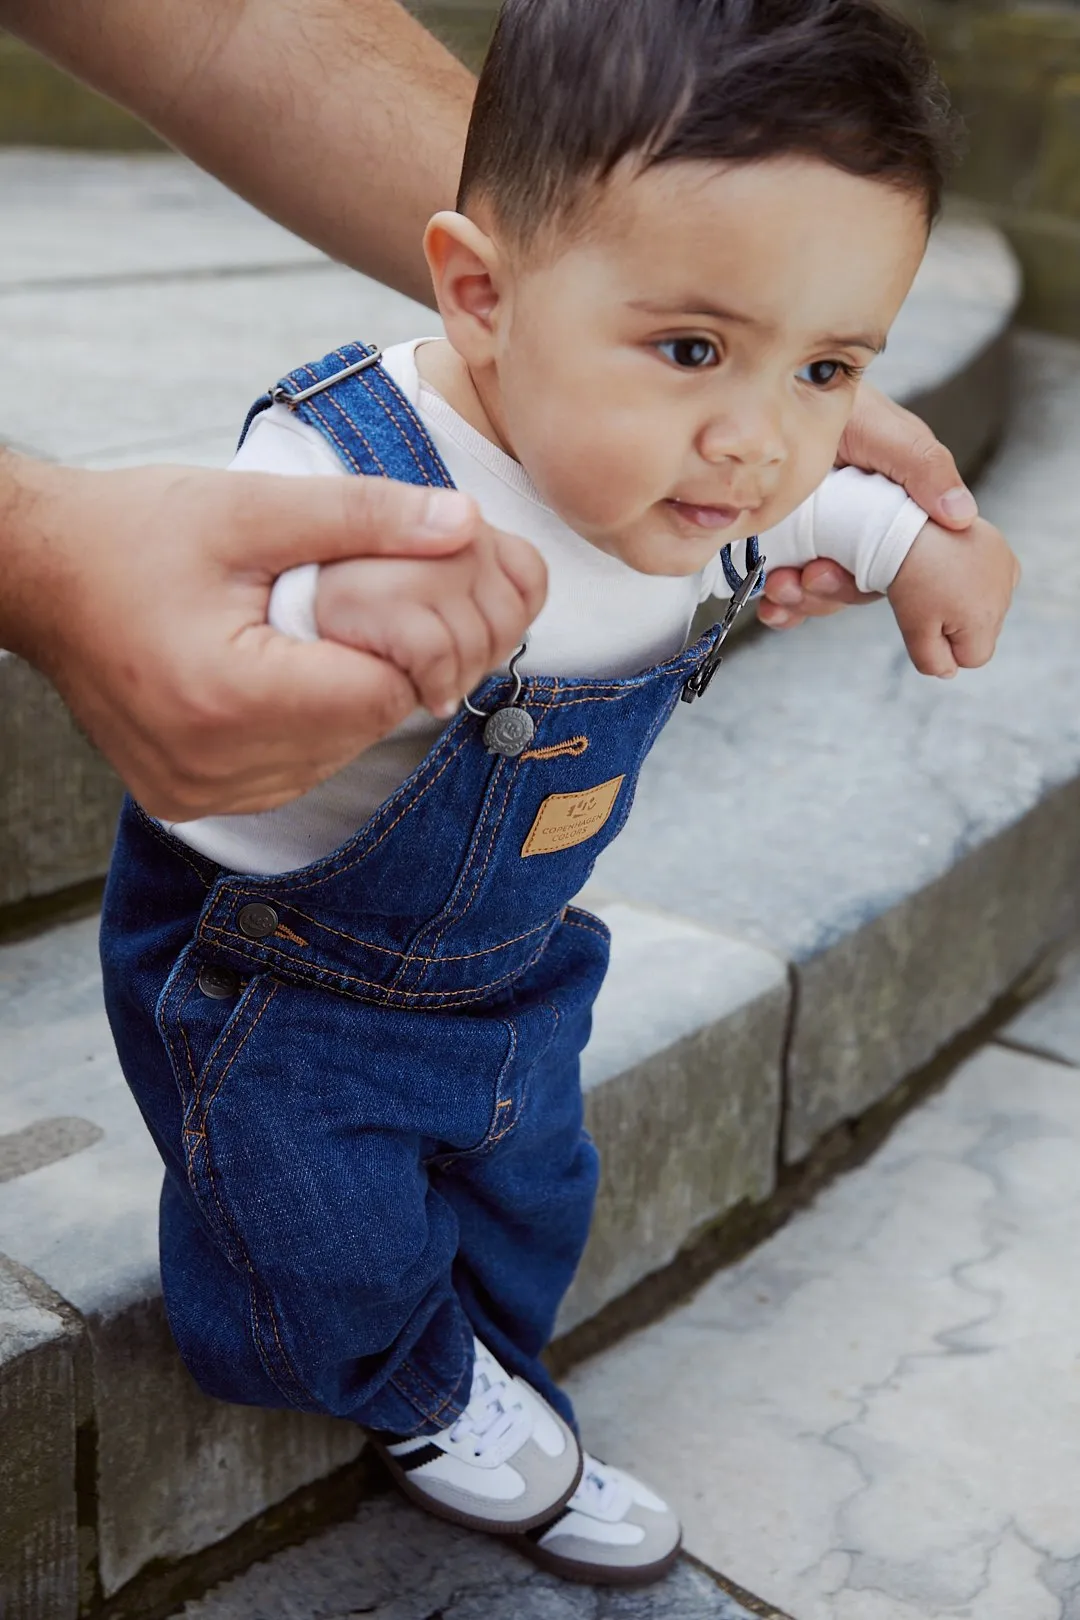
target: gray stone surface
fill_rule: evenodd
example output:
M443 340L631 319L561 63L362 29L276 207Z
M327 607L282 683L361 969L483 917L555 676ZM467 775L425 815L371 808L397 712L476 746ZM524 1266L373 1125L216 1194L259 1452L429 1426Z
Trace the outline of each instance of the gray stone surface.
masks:
M1080 664L1075 652L1080 603L1080 555L1073 534L1079 491L1074 450L1080 431L1080 348L1024 336L1018 347L1022 407L981 491L983 509L1004 527L1025 565L1025 581L993 663L948 683L927 681L910 667L886 604L737 648L704 700L676 715L648 761L630 826L597 865L599 885L638 904L664 906L676 895L680 913L770 949L796 966L796 1013L789 1059L786 1153L799 1159L831 1124L868 1106L984 1010L1051 940L1076 926L1080 883Z
M545 1574L493 1539L450 1528L390 1496L366 1505L354 1521L269 1560L185 1607L183 1620L349 1620L363 1613L377 1620L752 1620L751 1612L702 1571L684 1562L661 1584L635 1593L568 1585ZM786 1620L779 1612L763 1604L752 1612L764 1620Z
M920 415L947 445L966 474L978 466L1001 432L1009 395L1009 332L1023 290L1017 258L1003 236L968 205L955 200L948 205L913 288L891 332L887 352L874 363L870 377L880 387Z
M94 154L63 151L0 149L0 187L5 227L0 243L0 292L49 283L58 290L90 280L232 274L239 268L306 265L322 261L319 252L267 219L218 182L183 160L158 154Z
M597 1005L593 1036L583 1062L587 1124L602 1153L601 1185L588 1250L559 1317L558 1331L568 1331L673 1258L699 1230L743 1200L766 1198L774 1185L782 1052L789 1010L789 988L785 964L766 952L679 919L597 899L590 902L613 931L611 969Z
M1056 962L1050 984L1018 1014L1002 1027L998 1038L1012 1045L1080 1067L1080 944L1074 944Z
M18 944L0 946L0 1027L3 1031L3 1087L0 1091L0 1138L18 1136L42 1120L77 1116L94 1128L86 1148L0 1183L0 1248L36 1273L83 1315L91 1342L98 1467L97 1501L100 1574L108 1596L154 1559L178 1559L219 1541L274 1502L355 1458L362 1440L352 1426L295 1414L225 1406L202 1396L184 1369L171 1342L161 1302L156 1253L156 1209L161 1177L159 1161L119 1071L103 1011L96 951L96 919L90 918Z
M1080 1344L1080 1297L1074 1281L1080 1232L1080 1072L991 1045L965 1063L942 1092L905 1120L874 1158L824 1191L811 1207L737 1265L717 1275L684 1307L577 1370L570 1379L586 1443L614 1464L635 1467L682 1511L689 1550L801 1620L1074 1620L1080 1555L1077 1349Z
M0 292L0 332L6 355L20 376L20 387L0 396L0 438L11 438L50 457L91 466L117 465L138 456L145 460L176 460L180 445L187 455L195 439L216 433L212 464L226 465L251 402L286 371L348 340L376 338L386 344L440 329L435 315L346 269L324 262L315 266L217 278L197 277L81 285L67 292L52 286Z
M114 774L78 730L57 694L34 670L0 650L0 852L0 908L99 877L107 864L121 791Z
M75 1479L75 1442L77 1422L76 1358L80 1336L36 1282L0 1254L0 1614L7 1620L74 1620L79 1603L79 1566Z

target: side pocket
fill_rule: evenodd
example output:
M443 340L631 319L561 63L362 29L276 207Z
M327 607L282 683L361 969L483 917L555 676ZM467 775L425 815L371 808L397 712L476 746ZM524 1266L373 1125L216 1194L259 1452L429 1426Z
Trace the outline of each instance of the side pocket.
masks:
M280 986L269 974L261 973L238 985L235 998L209 996L200 987L200 976L207 966L189 946L178 961L158 1001L156 1017L183 1105L183 1147L188 1182L206 1221L232 1264L244 1265L244 1254L218 1196L206 1144L210 1113L233 1067Z

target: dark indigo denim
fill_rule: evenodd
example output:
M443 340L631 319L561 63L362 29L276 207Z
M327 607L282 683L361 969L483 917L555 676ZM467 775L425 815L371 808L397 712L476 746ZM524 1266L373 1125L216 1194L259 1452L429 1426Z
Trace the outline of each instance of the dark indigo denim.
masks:
M608 957L608 935L600 922L569 904L628 815L641 763L713 638L643 675L617 680L527 679L520 700L536 723L535 741L515 760L487 753L478 719L462 711L417 770L344 847L303 870L266 879L222 870L179 843L129 801L124 809L104 907L102 949L107 1006L122 1065L166 1165L160 1232L163 1285L170 1322L185 1362L206 1392L226 1400L331 1413L392 1434L428 1433L452 1420L469 1400L473 1331L572 1420L570 1407L539 1361L586 1241L597 1178L596 1152L584 1129L578 1065ZM390 380L368 373L314 402L352 453L362 443L393 476L440 482ZM589 795L619 778L610 817L586 842L525 854L539 809L551 795ZM198 977L207 964L234 971L240 988L230 1000L204 995ZM274 908L274 932L251 939L240 917L253 902ZM510 682L495 676L474 697L483 710L509 700ZM361 351L342 350L323 365L326 375ZM387 407L400 422L398 446L385 430Z

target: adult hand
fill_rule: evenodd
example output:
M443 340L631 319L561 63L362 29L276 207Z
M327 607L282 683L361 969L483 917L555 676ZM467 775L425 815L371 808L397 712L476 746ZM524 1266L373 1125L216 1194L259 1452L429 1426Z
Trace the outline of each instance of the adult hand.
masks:
M897 404L866 381L860 387L855 409L840 445L836 464L882 473L903 486L914 501L939 525L956 532L968 531L978 515L977 503L962 481L952 455L917 416ZM835 562L820 558L801 569L780 569L770 572L757 617L772 629L794 628L808 618L830 615L849 605L869 602L875 598L859 591L852 576Z
M51 468L10 456L0 458L0 644L28 659L52 680L78 720L149 812L171 820L270 809L314 786L395 727L418 703L409 678L381 659L330 642L302 643L278 634L265 623L272 580L293 564L362 556L445 556L491 534L470 498L455 491L424 490L379 479L291 478L173 468L97 473ZM498 543L515 554L515 578L522 582L514 641L520 640L545 598L545 568L526 542L501 536ZM488 671L465 670L470 685Z

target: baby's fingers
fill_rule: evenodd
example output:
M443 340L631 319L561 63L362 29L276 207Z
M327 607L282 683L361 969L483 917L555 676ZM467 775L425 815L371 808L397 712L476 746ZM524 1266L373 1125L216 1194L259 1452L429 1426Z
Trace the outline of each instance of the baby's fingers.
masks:
M908 653L915 668L926 676L947 679L954 677L958 671L958 664L949 639L940 623L929 625L923 623L909 628L900 626Z
M948 639L957 665L962 668L977 668L986 665L993 656L1001 626L1001 619L982 624L961 627L948 631Z

